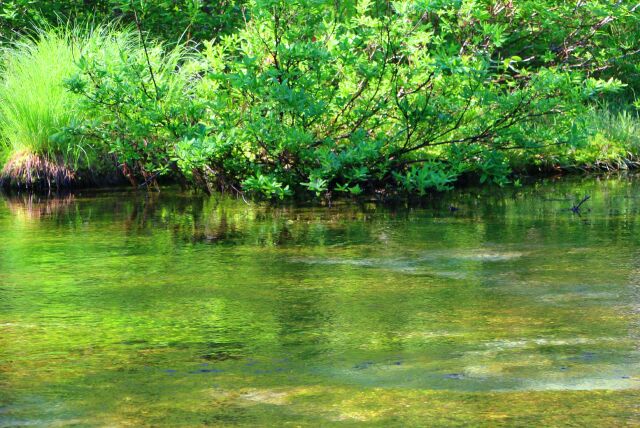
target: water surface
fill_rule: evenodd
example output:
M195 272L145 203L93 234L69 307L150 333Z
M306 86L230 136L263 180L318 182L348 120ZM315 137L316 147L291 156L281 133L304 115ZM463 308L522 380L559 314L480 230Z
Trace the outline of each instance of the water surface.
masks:
M449 425L480 426L583 425L614 426L640 424L640 180L628 178L567 180L514 189L464 190L426 201L419 206L341 203L331 208L248 204L234 198L193 196L168 189L159 194L124 192L87 192L59 198L14 196L0 198L0 426L218 426ZM567 210L586 193L592 196L580 217Z

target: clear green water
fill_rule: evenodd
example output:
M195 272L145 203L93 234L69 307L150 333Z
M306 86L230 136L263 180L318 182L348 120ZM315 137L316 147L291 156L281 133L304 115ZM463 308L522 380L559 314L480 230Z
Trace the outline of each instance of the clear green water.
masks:
M201 198L170 191L152 195L121 193L80 194L60 199L17 197L0 199L0 426L331 426L335 425L422 426L456 425L467 426L619 426L640 424L640 180L624 178L550 183L518 189L452 193L418 207L341 204L333 208L248 205L234 199ZM593 196L581 218L566 209L586 192Z

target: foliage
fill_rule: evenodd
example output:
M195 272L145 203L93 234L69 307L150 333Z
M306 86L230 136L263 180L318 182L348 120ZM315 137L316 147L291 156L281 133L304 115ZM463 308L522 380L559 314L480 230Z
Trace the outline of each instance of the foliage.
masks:
M177 145L181 139L190 142L203 131L197 120L203 111L195 99L189 98L192 73L199 71L185 62L189 60L188 52L180 45L166 51L161 44L150 44L137 33L120 31L114 35L108 34L103 38L94 39L97 45L87 45L79 51L77 62L77 72L64 81L69 90L83 99L82 108L92 119L68 127L67 134L78 137L88 138L102 142L108 151L114 155L124 174L133 184L137 184L136 177L142 176L147 184L160 174L171 170L182 176L176 165L179 161ZM196 146L190 143L187 149L190 163L197 159Z
M135 31L125 31L110 51L101 47L81 49L77 61L77 73L66 80L67 89L82 98L83 119L68 127L66 135L78 142L78 137L108 148L132 183L148 183L165 174L210 191L216 188L253 192L270 198L305 192L329 198L334 194L387 193L399 191L422 194L449 189L461 175L478 177L480 182L506 184L519 163L541 166L581 162L576 154L589 149L597 139L588 121L590 106L613 94L627 99L637 85L640 26L640 7L624 2L601 1L570 3L527 0L519 2L406 0L402 1L250 0L242 10L239 3L221 3L221 7L237 8L239 16L223 18L228 28L215 32L193 52L178 43L175 34L169 43L154 42L150 35L162 35L190 22L185 38L196 37L190 31L207 27L198 16L206 2L190 2L192 14L175 2L119 2L117 10L135 24ZM243 23L238 30L235 21L241 14ZM183 21L172 19L175 10Z
M236 0L159 0L151 1L139 0L135 1L127 0L109 0L110 6L116 16L125 22L135 22L135 13L144 24L144 28L154 36L173 41L177 39L202 41L217 37L222 34L231 33L239 24L242 17L242 9L244 2Z
M610 39L599 33L600 21L577 35L572 30L557 23L574 11L562 7L535 27L526 23L537 14L530 1L517 8L504 4L500 9L480 2L396 2L392 4L361 1L347 20L340 9L318 1L267 1L251 1L251 19L244 29L203 50L211 72L203 85L208 86L212 117L211 126L217 137L208 144L234 147L253 176L263 176L296 190L306 188L317 194L355 187L376 190L394 183L409 191L423 193L429 188L444 189L462 173L477 173L483 181L506 183L511 169L503 151L574 142L576 131L573 119L586 101L623 87L616 79L600 80L595 72L611 52L601 48L598 58L592 58L592 49ZM627 8L585 5L583 23L613 11L626 18ZM527 51L529 42L542 36L544 40L536 50ZM564 50L553 53L555 44L565 41ZM222 159L213 156L208 163L218 164ZM565 46L575 42L576 49Z
M145 30L149 31L153 36L174 41L184 35L188 39L203 40L215 37L220 34L233 31L241 19L243 2L231 0L216 1L212 0L42 0L3 0L0 4L0 38L10 39L36 28L41 28L69 20L73 22L104 22L117 20L125 25L134 23L136 14L144 23Z
M403 174L394 172L394 176L397 182L399 182L403 188L410 192L416 192L422 195L426 194L429 189L433 189L442 191L451 189L451 184L455 179L455 175L448 171L444 165L440 163L431 162L422 164L420 167L413 165Z

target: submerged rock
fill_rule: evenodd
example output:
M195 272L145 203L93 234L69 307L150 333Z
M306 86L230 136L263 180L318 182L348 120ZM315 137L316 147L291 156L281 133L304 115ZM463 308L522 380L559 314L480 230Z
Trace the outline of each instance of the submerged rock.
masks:
M446 376L444 377L448 379L453 379L457 380L464 379L464 375L459 373L452 373L444 375Z
M259 403L278 405L282 405L287 404L289 398L292 394L292 392L286 391L277 391L265 389L261 390L255 389L241 394L242 399L250 402Z
M223 371L219 369L198 369L196 370L188 372L191 374L195 374L214 373L220 373Z
M354 366L354 369L362 370L370 367L374 364L372 361L364 361L366 362L359 363Z

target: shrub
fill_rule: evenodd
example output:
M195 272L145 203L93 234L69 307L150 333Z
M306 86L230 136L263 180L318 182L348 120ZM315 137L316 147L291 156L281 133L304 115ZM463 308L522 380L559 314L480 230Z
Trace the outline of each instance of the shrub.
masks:
M384 1L332 2L321 0L253 0L248 3L245 26L233 34L203 43L200 54L191 54L180 47L170 49L141 37L131 38L108 57L83 52L78 61L79 72L67 80L67 87L82 98L82 109L90 119L70 128L71 135L90 137L108 147L133 183L149 183L165 173L207 189L228 188L281 198L298 191L329 197L334 192L424 192L446 189L463 174L477 176L481 182L507 184L515 161L540 154L539 164L566 160L569 152L586 139L588 128L579 124L591 102L624 89L614 70L630 66L637 49L632 35L637 34L636 8L622 2L593 1L575 4L528 0L520 2L460 1ZM576 27L564 25L570 18L581 24Z
M197 144L192 141L205 131L200 119L204 111L193 94L193 84L200 70L197 62L192 62L190 52L181 45L170 48L148 40L138 33L130 31L96 39L78 54L76 72L65 80L66 87L81 100L82 111L90 118L67 129L67 135L88 139L104 146L115 158L123 173L134 185L155 183L156 176L170 173L182 180L194 177L190 167L199 156Z
M207 44L203 54L211 71L203 83L209 90L212 132L199 144L209 148L206 163L244 183L245 188L273 195L273 189L309 190L318 195L334 191L394 189L423 193L431 189L445 190L462 173L474 173L484 182L506 183L511 170L507 153L514 151L532 151L544 145L571 145L576 139L575 117L581 112L586 101L623 87L617 79L600 80L592 70L605 63L613 52L601 49L595 58L591 48L612 41L598 31L613 18L601 22L607 12L624 18L626 10L605 5L557 8L540 16L529 1L518 7L508 2L499 7L490 2L430 2L358 2L348 11L317 1L257 0L250 2L250 19L244 29L213 44ZM563 18L578 12L586 25L574 33L559 24ZM540 21L536 27L526 25L534 15ZM539 38L543 41L531 48L530 42ZM559 51L553 47L557 43L563 46Z

